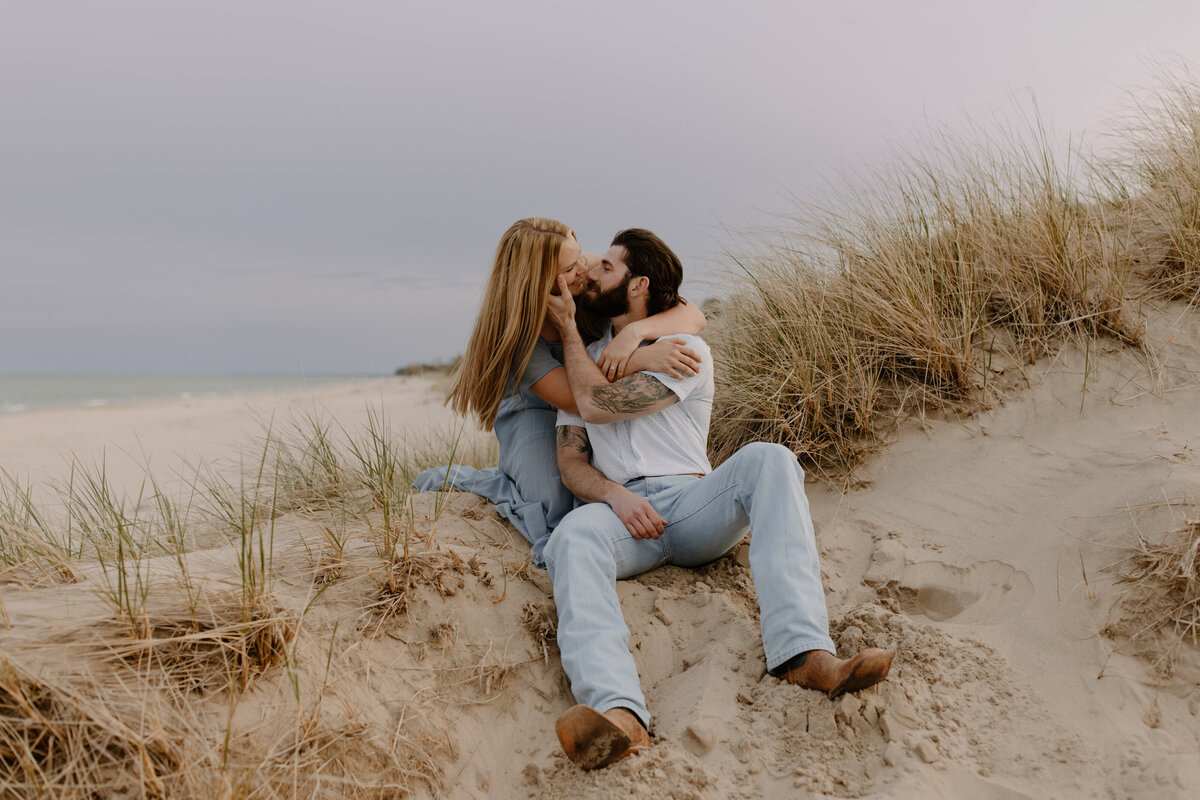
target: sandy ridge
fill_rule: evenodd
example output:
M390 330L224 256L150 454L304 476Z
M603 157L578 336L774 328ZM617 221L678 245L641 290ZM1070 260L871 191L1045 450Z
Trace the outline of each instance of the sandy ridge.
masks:
M413 505L422 534L414 549L431 567L399 613L380 612L380 568L368 535L334 560L308 515L282 518L276 542L281 571L273 594L299 620L294 669L266 674L237 709L236 724L253 741L283 743L295 737L294 693L319 706L325 738L319 752L336 757L344 780L367 780L432 797L553 797L1187 797L1200 780L1200 655L1157 635L1131 641L1109 624L1140 613L1123 605L1118 563L1138 531L1154 537L1200 514L1200 320L1170 307L1150 317L1151 360L1123 348L1091 355L1069 351L1028 371L1030 387L1012 390L1003 404L974 418L929 418L904 424L849 492L809 483L836 642L845 651L872 645L896 648L894 673L884 685L835 702L766 677L753 590L743 548L699 571L664 568L618 586L655 725L656 745L649 753L597 774L578 773L558 752L551 724L572 701L555 652L548 578L528 564L528 547L485 501L470 495L421 495ZM48 627L72 642L100 615L86 585L2 589L13 628L1 635L6 654L35 654ZM397 417L429 425L446 421L428 384L400 383L345 393L328 388L303 398L351 420L364 395L379 392ZM218 588L237 574L227 550L194 553L194 570ZM120 425L160 424L157 436L196 411L167 405L129 412ZM25 443L28 461L8 456L21 469L44 469L43 435L0 427L0 441ZM249 418L228 406L212 409L207 436L235 430ZM57 413L50 425L68 434L98 417Z

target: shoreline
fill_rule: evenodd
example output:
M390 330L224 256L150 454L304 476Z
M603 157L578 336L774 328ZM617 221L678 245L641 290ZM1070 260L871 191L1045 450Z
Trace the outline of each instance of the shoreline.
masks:
M403 439L408 431L463 429L465 436L476 436L476 430L443 406L437 379L423 376L396 376L365 379L298 390L204 397L157 399L118 404L47 409L0 415L0 471L34 484L66 477L74 460L86 466L102 465L115 486L135 493L150 466L155 477L174 484L201 462L235 475L243 452L260 440L268 425L278 430L314 414L352 432L367 424L370 412L382 412L393 431Z
M0 373L0 387L7 381L10 392L14 382L23 382L27 385L8 396L0 391L0 418L40 412L97 408L110 408L166 401L179 401L299 392L385 379L393 376L384 374L374 375L244 374L233 375L217 374L138 374Z

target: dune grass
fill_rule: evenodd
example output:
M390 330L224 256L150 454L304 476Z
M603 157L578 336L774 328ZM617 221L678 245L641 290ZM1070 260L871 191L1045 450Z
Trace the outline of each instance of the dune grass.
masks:
M1057 148L1034 115L1023 127L936 134L895 163L850 185L844 194L819 206L803 205L773 228L751 232L730 256L729 297L721 298L710 336L719 366L710 451L718 463L747 441L764 440L785 444L827 481L847 480L898 417L935 408L970 412L995 402L1000 374L1018 372L1071 342L1088 350L1104 336L1137 348L1143 339L1136 306L1147 297L1196 300L1200 220L1200 88L1186 77L1168 85L1156 107L1144 106L1140 127L1130 131L1120 163L1085 157L1078 143Z
M1200 519L1194 518L1198 509L1195 504L1183 507L1187 515L1175 521L1183 524L1156 535L1136 529L1136 538L1126 550L1123 558L1111 567L1123 588L1115 610L1103 631L1108 636L1126 644L1129 652L1144 658L1152 664L1160 677L1171 677L1184 648L1200 648Z
M103 466L72 461L67 479L39 486L0 473L0 581L8 588L66 587L99 597L103 616L78 625L67 619L5 641L0 668L0 792L7 797L177 796L181 797L388 796L407 793L418 781L435 785L440 770L431 754L443 745L430 741L418 719L388 734L321 713L324 684L305 688L297 649L305 615L326 588L340 579L347 548L364 546L377 567L357 565L368 586L361 603L378 627L402 618L423 585L445 594L454 588L446 576L480 571L477 563L429 548L435 522L411 513L412 477L458 450L455 434L427 433L408 442L394 433L382 411L370 410L364 431L348 432L322 416L303 416L278 429L269 424L233 479L207 465L196 465L172 492L161 485L147 464L145 480L131 495L118 491ZM301 610L278 601L280 521L313 523L326 551L315 558L312 596ZM270 734L238 722L239 710L261 679L287 671L296 708L294 720L275 720ZM229 574L196 567L196 558L228 553ZM323 650L326 682L337 626ZM467 454L479 466L495 455L487 449ZM11 627L7 606L0 605L0 634Z
M1160 613L1155 614L1150 621L1150 628L1169 628L1181 639L1194 646L1200 646L1200 520L1187 520L1183 527L1172 532L1158 542L1148 542L1145 537L1139 536L1137 553L1123 579L1137 586L1148 587L1151 593L1162 601Z
M1130 233L1149 278L1148 290L1156 296L1185 301L1194 306L1200 298L1200 84L1187 68L1161 73L1163 89L1138 105L1128 133L1132 143L1109 169L1117 176L1115 196L1130 212Z

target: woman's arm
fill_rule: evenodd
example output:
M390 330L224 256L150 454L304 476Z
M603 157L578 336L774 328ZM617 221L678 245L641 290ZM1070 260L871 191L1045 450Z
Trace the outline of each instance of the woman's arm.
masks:
M707 319L698 306L684 300L675 306L645 319L628 324L625 329L636 328L642 340L660 337L676 333L700 334L707 325Z
M682 302L672 308L650 317L628 324L605 349L597 363L601 370L611 382L638 370L630 367L630 359L637 351L642 341L678 333L699 334L708 324L702 311L694 303Z
M553 369L532 385L530 389L539 397L556 408L578 415L578 408L568 382L565 368L560 366Z
M678 379L684 379L698 373L702 358L696 351L686 345L683 337L667 337L660 339L653 344L637 348L626 363L624 376L643 371L658 372L667 374Z

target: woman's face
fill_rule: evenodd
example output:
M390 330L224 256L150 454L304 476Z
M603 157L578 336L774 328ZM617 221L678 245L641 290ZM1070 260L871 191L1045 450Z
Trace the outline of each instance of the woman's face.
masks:
M581 248L573 232L564 242L560 251L559 262L559 274L566 278L569 290L573 297L580 294L586 286L587 278L587 267L582 258ZM555 295L559 294L558 284L556 280L550 292Z

